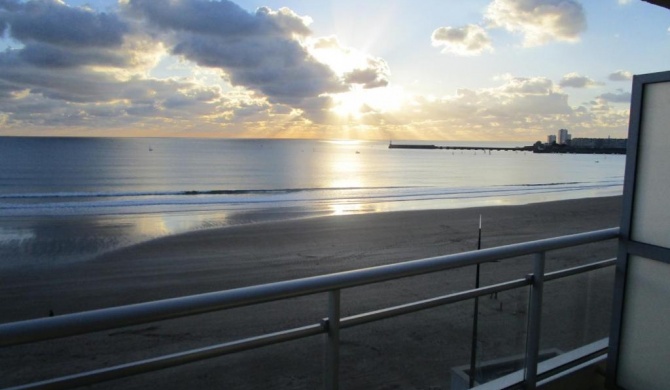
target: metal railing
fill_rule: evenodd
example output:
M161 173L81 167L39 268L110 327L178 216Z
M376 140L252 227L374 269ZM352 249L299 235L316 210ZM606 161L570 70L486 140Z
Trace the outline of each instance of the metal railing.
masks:
M618 227L601 230L504 246L325 275L156 301L31 320L0 324L0 347L5 347L182 317L319 293L329 293L328 317L319 322L299 327L119 365L9 388L14 389L60 389L77 387L144 373L265 346L322 334L327 336L325 377L324 384L326 389L337 389L339 385L340 330L367 323L525 286L530 286L531 292L527 329L528 335L523 383L525 388L534 389L538 378L537 374L543 282L615 265L615 258L544 274L545 252L616 238L619 233ZM515 280L341 318L340 313L340 290L348 288L516 257L534 254L534 273Z

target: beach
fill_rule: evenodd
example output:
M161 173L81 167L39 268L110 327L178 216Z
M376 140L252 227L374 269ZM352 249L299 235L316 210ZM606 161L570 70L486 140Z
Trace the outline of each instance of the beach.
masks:
M619 226L621 197L604 197L510 206L388 212L311 218L208 229L160 238L107 253L91 260L36 269L11 268L0 277L1 323L55 315L306 277L473 250L477 248L477 231L480 215L483 221L482 244L484 248ZM63 375L231 340L237 338L314 323L326 316L327 295L321 295L98 333L0 350L0 365L11 374L0 377L0 386L16 385L51 375ZM473 302L461 303L346 330L342 334L342 388L419 389L449 389L450 367L468 363ZM289 388L312 389L321 385L322 336L102 384L94 388ZM546 285L543 348L567 349L607 336L613 269L608 269ZM342 291L343 316L474 287L474 267ZM522 353L528 290L522 288L480 300L481 360L490 359ZM546 271L616 256L616 243L612 241L549 253ZM482 285L524 276L533 268L529 257L482 265Z

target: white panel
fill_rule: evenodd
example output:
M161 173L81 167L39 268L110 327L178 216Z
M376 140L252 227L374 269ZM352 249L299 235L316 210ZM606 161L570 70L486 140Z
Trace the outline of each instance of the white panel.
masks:
M647 390L662 389L667 390L670 383L670 371L667 367L670 363L670 293L670 265L660 262L638 257L631 256L629 260L619 359L618 384L629 390L643 389Z
M644 90L641 128L639 133L640 143L638 150L638 164L634 200L631 236L634 240L659 246L670 247L670 82L665 83L647 84Z

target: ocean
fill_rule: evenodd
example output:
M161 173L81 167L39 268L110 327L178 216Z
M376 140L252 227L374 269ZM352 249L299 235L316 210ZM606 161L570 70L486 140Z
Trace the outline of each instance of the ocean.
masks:
M18 267L41 267L85 260L105 252L162 236L202 229L308 217L407 210L522 204L557 200L620 195L623 187L625 155L578 155L534 154L530 152L502 152L389 149L388 142L320 140L239 140L150 138L39 138L0 137L0 269ZM435 145L525 146L520 143L470 143L433 141Z

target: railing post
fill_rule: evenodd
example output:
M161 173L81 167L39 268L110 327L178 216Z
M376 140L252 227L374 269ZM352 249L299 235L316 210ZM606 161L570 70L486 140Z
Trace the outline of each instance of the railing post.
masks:
M324 364L325 364L324 374L325 374L324 382L326 390L339 390L339 359L340 337L340 289L329 291L329 298L328 317L326 322L327 328L327 335Z
M531 292L529 308L526 350L525 379L526 389L535 389L537 380L537 371L539 356L540 333L544 274L545 252L539 252L535 254L531 287Z

